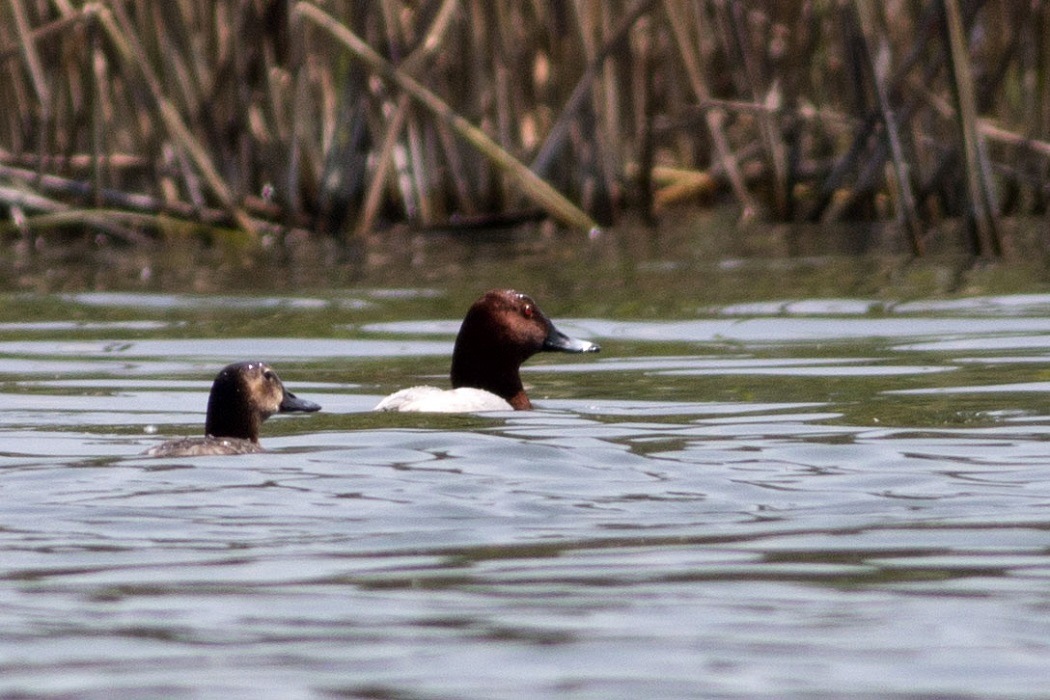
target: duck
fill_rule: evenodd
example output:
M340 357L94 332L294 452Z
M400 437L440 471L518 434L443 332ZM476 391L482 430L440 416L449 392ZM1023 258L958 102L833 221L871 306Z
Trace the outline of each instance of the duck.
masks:
M431 386L418 386L401 390L381 400L374 410L379 411L452 413L522 410L531 410L533 406L523 386L519 371L522 363L538 352L551 351L574 353L594 353L600 351L600 346L592 342L572 338L558 330L529 295L510 289L494 289L486 292L471 305L461 325L454 344L450 376L453 389L443 389Z
M321 409L320 405L300 398L285 389L281 380L268 364L258 361L246 361L226 365L215 378L209 395L204 436L170 440L147 450L144 454L155 457L178 457L258 453L264 451L259 442L259 430L262 423L274 413L297 412L314 412Z

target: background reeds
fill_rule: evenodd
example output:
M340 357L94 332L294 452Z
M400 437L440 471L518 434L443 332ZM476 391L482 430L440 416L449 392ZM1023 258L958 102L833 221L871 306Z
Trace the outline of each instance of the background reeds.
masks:
M676 203L734 203L745 222L881 221L898 228L916 254L923 254L932 231L949 227L975 255L999 255L1011 248L1006 219L1045 215L1050 155L1050 2L997 0L763 0L599 0L500 2L485 0L217 0L8 0L0 5L0 231L83 228L143 244L159 232L227 231L255 237L298 230L344 238L381 235L383 222L442 228L491 226L549 217L581 230L613 223L630 211L651 222Z

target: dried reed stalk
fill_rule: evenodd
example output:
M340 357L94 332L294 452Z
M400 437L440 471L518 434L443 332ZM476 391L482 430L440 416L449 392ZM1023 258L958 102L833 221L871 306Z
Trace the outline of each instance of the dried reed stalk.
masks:
M383 78L395 84L439 118L444 121L462 137L470 143L490 161L516 179L526 193L555 217L568 225L590 231L598 228L595 222L486 135L453 110L450 106L414 79L392 66L354 33L327 14L310 4L299 2L295 7L296 14L308 19L327 32Z
M923 231L916 209L909 163L905 157L899 132L896 114L891 103L887 86L888 74L888 49L884 43L880 50L880 60L876 61L869 46L867 38L863 30L858 33L856 46L866 69L867 76L872 85L894 173L891 184L896 197L895 216L900 229L906 232L913 253L918 256L924 253ZM865 19L857 18L860 24L872 28L875 23L873 15L874 7L870 4L862 6L854 3L853 10Z
M135 226L183 230L173 219L262 231L309 227L319 234L370 235L382 211L422 226L530 218L517 210L524 195L561 220L586 228L634 204L650 219L678 202L733 202L747 220L760 212L773 221L893 221L915 254L922 254L926 230L947 221L970 221L965 245L981 256L1011 252L1003 217L1044 215L1050 204L1050 28L1050 1L980 0L879 4L854 1L654 0L494 3L485 0L284 2L280 0L194 0L74 3L70 0L8 0L0 4L0 196L0 215L32 227L41 215L64 226L78 220L127 239L143 240ZM90 207L142 214L103 227ZM313 41L317 25L347 46L343 32L359 42L348 54L331 41ZM251 197L264 189L273 197L264 207ZM32 202L64 206L64 211L33 208Z
M995 199L988 174L987 161L978 127L977 112L973 89L973 79L961 14L956 0L942 0L952 76L951 82L959 116L959 126L963 149L964 168L971 209L969 213L976 233L976 252L983 255L1000 255L1001 249L996 222Z
M163 93L158 78L154 73L141 47L133 38L132 28L126 17L122 17L122 26L118 25L118 21L107 7L99 7L96 16L107 37L126 65L136 68L145 83L159 115L172 137L189 156L200 170L213 193L231 213L239 226L249 233L254 233L253 223L240 206L235 203L233 194L215 168L207 152L189 131L173 104Z
M693 40L689 32L689 26L703 26L698 17L689 15L689 9L677 0L664 0L664 11L668 15L674 39L696 100L702 103L707 102L711 96L703 68L704 63L697 49L697 42ZM716 151L719 163L726 173L736 196L743 208L743 218L747 220L756 217L758 210L757 204L747 189L725 131L726 114L718 109L705 110L704 120Z

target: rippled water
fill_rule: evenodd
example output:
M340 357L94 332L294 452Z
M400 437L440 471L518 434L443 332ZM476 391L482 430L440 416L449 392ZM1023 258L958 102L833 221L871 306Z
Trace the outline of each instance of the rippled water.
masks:
M195 698L560 698L755 697L1043 698L1050 690L1050 296L1031 295L891 303L844 298L709 306L673 319L557 317L561 329L603 344L600 356L543 356L530 361L525 377L539 411L481 416L376 415L368 412L382 394L416 382L443 382L458 311L434 319L407 295L376 291L334 296L258 297L98 294L51 297L33 321L0 322L0 697ZM324 405L324 413L275 417L263 429L266 454L162 460L138 454L167 436L199 432L210 379L222 364L251 356L271 360L293 392Z

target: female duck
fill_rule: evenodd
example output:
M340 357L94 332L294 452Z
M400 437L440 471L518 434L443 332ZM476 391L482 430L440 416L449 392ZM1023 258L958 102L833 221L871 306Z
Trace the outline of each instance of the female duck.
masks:
M522 385L519 370L521 364L539 351L557 351L575 353L599 352L598 344L571 338L559 331L528 295L511 290L491 290L478 299L469 309L459 331L454 346L451 370L452 391L423 386L401 390L383 399L374 409L381 411L468 412L532 409L532 405Z
M215 378L209 397L204 437L171 440L148 450L145 454L152 456L174 457L255 453L263 451L259 443L259 427L268 417L277 412L314 412L322 408L318 404L301 399L286 390L276 373L265 363L255 361L231 364L222 369Z

